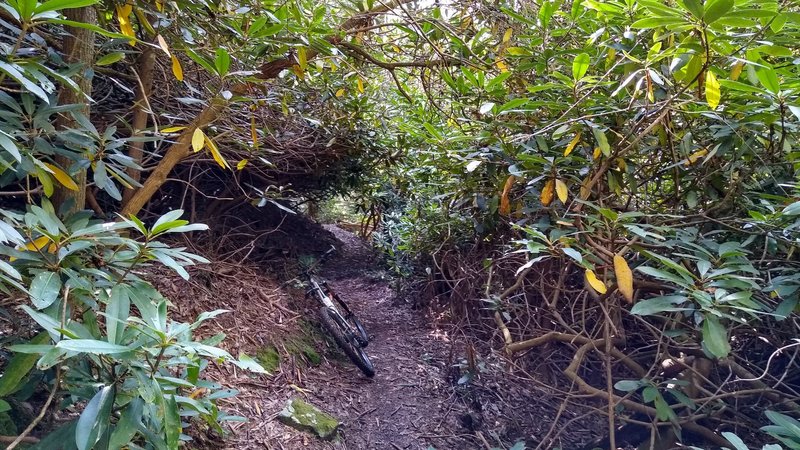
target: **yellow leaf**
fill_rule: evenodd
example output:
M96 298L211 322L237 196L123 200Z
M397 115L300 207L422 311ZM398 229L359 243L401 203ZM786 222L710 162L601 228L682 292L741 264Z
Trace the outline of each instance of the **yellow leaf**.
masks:
M305 47L299 47L297 53L297 58L299 67L304 71L306 70L307 64L307 56Z
M397 53L401 53L401 49L397 45L393 45L392 47L393 51Z
M590 175L589 177L585 178L581 184L579 192L580 197L583 201L589 198L591 194L591 190L587 187L591 180L591 179Z
M358 90L360 93L364 93L365 91L364 85L362 79L359 77L357 80L357 86Z
M204 143L206 139L206 136L200 128L196 128L192 134L191 145L194 152L200 151L204 147Z
M560 179L555 179L555 189L558 197L561 202L565 204L568 198L568 188L566 184Z
M50 238L46 236L42 236L26 244L25 248L30 251L35 251L44 249L47 245L51 243Z
M44 163L46 167L50 170L57 181L69 190L78 191L79 189L78 185L75 182L68 174L58 167L52 164L48 163Z
M708 153L708 149L702 149L695 152L688 157L685 163L686 167L693 164Z
M545 184L542 190L540 198L543 206L548 206L552 201L554 197L555 183L554 179L549 179Z
M508 71L508 67L506 63L505 62L501 60L497 60L496 63L497 68L502 72L506 72Z
M717 108L720 102L721 95L720 90L720 85L716 77L711 70L706 70L705 89L705 94L708 105L713 111Z
M599 159L602 153L602 151L600 147L596 147L593 152L593 159Z
M509 194L512 187L515 181L515 175L510 175L506 180L501 196L499 210L500 214L507 216L510 214L511 206L510 208Z
M172 69L172 71L174 75L178 81L183 81L184 75L183 77L183 72L181 64L179 60L175 55L171 55Z
M565 157L569 155L574 149L580 141L581 137L581 132L578 132L576 135L570 142L566 148L564 152Z
M333 59L329 60L330 66L332 72L335 72L338 68Z
M625 160L622 158L617 158L616 161L617 165L620 170L624 172L627 168L627 164Z
M607 52L605 63L606 67L607 68L614 64L616 56L616 51L614 48L610 48Z
M633 277L632 272L624 258L619 255L615 255L613 259L615 273L618 289L625 299L629 302L633 302Z
M741 74L744 66L743 62L739 61L733 65L730 75L730 79L734 81L737 81Z
M342 89L337 90L335 94L337 98L338 97L342 97L345 93L345 89L341 88Z
M586 269L585 274L586 280L589 286L600 294L604 294L607 292L607 288L603 282L597 278L594 272L590 269Z
M172 56L170 52L169 48L164 38L160 34L158 35L157 36L157 41L159 46L168 56Z
M298 78L303 79L304 77L304 72L302 68L298 65L293 65L291 68L291 69L295 74Z
M209 391L205 388L199 388L190 393L189 398L195 399L200 396L205 394L205 393Z
M251 137L254 148L258 148L259 147L259 143L256 125L255 118L256 117L251 117L251 122L250 127Z
M507 43L511 38L513 34L513 30L512 28L508 28L505 32L503 38L503 43Z
M164 8L164 4L162 0L155 0L155 5L157 9L159 12L163 12Z
M161 133L174 133L185 129L187 127L183 126L172 126L174 127L169 127L161 129Z
M244 159L240 161L239 162L237 165L237 170L241 171L248 163L248 159Z
M116 11L121 33L131 38L135 38L135 33L132 24L130 20L130 15L132 11L132 5L128 4L124 4L122 5L116 5ZM135 45L135 39L131 39L129 42L130 45Z
M219 150L214 142L210 138L206 136L205 141L211 153L214 160L223 168L229 168L228 164L222 156Z

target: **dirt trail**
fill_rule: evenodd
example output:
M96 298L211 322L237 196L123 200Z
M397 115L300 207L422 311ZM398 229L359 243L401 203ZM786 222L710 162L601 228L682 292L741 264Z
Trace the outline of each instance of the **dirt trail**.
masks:
M206 375L239 394L219 402L227 412L248 418L248 422L228 424L231 433L222 439L216 434L193 433L194 442L189 448L240 450L346 450L427 450L518 449L524 440L535 447L552 428L568 430L542 448L571 448L597 434L605 424L582 421L584 407L561 409L552 392L532 377L548 376L548 366L537 367L534 375L520 368L508 372L507 361L487 343L445 320L439 320L397 298L368 245L350 233L329 225L326 232L320 228L314 235L291 235L303 242L330 242L337 239L338 254L322 267L321 273L361 319L372 339L367 350L377 372L373 379L366 378L333 344L317 333L316 303L303 299L302 290L277 281L273 272L256 264L219 262L209 268L195 268L190 282L165 272L153 275L162 291L176 301L178 317L195 317L201 312L221 308L233 311L203 325L200 338L223 332L229 335L223 344L230 353L257 355L260 350L277 344L282 359L279 367L268 375L255 375L227 365L212 365ZM338 418L342 424L339 437L330 443L282 424L276 418L288 400L298 396ZM287 350L283 343L299 335L310 339L323 356L319 364L307 364L307 358ZM473 353L476 370L469 380L465 379L468 349Z
M314 403L337 416L343 422L342 439L336 443L318 445L322 448L374 449L426 449L431 446L438 449L475 448L472 435L456 424L457 418L453 410L457 401L446 376L450 348L447 332L436 328L422 314L396 301L388 282L370 274L375 265L368 248L352 234L335 227L327 227L341 242L339 254L323 268L322 274L348 303L365 325L371 337L368 353L376 369L376 376L371 380L362 376L356 367L348 363L322 366L309 374L309 378L322 383L330 381L331 387L311 398Z

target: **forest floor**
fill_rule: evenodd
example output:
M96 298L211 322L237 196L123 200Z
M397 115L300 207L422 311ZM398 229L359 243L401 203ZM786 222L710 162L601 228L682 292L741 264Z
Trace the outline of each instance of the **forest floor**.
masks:
M580 422L580 412L570 408L561 411L552 394L526 378L505 373L503 360L489 349L478 350L476 373L468 372L469 339L464 332L426 310L416 309L393 292L387 275L380 269L369 247L356 236L335 226L326 226L340 252L322 267L321 273L363 322L371 338L367 351L377 371L374 378L368 379L321 333L316 320L316 304L303 298L303 290L293 281L276 281L287 274L275 274L249 263L212 262L210 266L193 268L190 283L160 271L153 281L174 301L177 316L188 319L202 311L222 308L232 310L200 328L201 338L225 331L227 338L222 346L236 356L240 352L269 359L271 351L279 362L269 375L248 374L229 366L211 366L206 375L240 394L221 403L221 409L248 418L248 422L230 424L231 433L222 440L197 428L191 448L262 449L533 449L550 430L552 423L570 421L570 429L545 448L572 448L596 435L597 424ZM342 423L336 440L328 442L282 424L275 419L290 398L301 398L337 418Z

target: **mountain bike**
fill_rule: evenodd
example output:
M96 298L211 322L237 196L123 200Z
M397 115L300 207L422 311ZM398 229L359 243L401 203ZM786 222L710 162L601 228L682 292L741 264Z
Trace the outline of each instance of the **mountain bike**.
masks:
M315 269L337 250L333 247L324 253L315 264L311 265L302 271L302 278L309 284L306 293L306 297L314 297L320 304L320 319L323 326L337 344L354 364L368 377L373 377L375 373L374 367L364 350L368 345L369 341L367 333L362 324L339 295L334 292L327 282L314 273Z

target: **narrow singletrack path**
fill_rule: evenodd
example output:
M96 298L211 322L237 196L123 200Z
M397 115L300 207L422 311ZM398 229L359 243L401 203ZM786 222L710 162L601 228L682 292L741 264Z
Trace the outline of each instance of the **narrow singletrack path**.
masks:
M316 389L310 400L342 421L341 440L333 443L319 443L320 448L374 449L459 449L478 448L473 440L475 436L457 424L458 418L454 410L458 400L447 378L450 347L448 333L438 328L419 311L397 301L387 280L375 275L373 257L364 243L350 233L334 226L327 226L341 242L338 255L324 266L321 273L361 319L371 337L367 351L376 369L375 378L368 379L346 359L317 367L307 374L307 380L318 386L329 384L324 390Z

